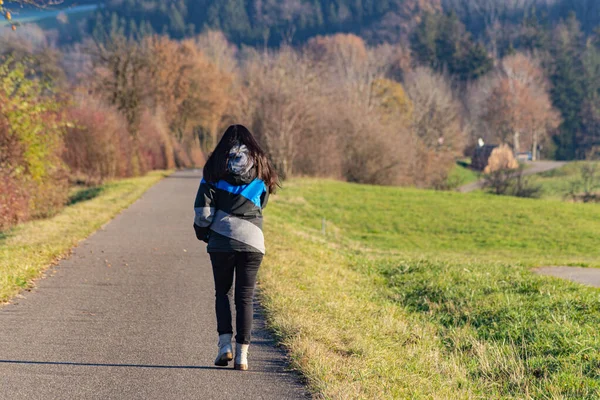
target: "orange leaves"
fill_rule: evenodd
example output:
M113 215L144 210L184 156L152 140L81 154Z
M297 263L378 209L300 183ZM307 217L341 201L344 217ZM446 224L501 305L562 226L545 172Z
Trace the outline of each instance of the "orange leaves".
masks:
M229 101L229 89L233 80L229 74L218 69L204 54L192 40L187 40L180 42L164 37L155 36L146 39L143 45L146 49L149 78L147 81L151 99L155 107L160 107L165 113L169 125L180 141L185 139L193 140L195 136L194 132L200 127L212 135L216 135L217 129Z
M490 174L498 171L507 170L512 170L516 169L520 166L514 156L513 152L507 145L503 144L493 150L488 160L488 163L484 171L484 174Z
M306 49L310 56L316 60L321 61L328 61L337 58L342 58L352 64L366 62L367 58L367 48L362 38L352 34L337 34L330 36L318 36L311 39L307 44Z
M536 61L523 54L516 54L502 60L495 76L491 81L490 93L484 104L485 111L482 117L496 135L496 142L511 144L516 152L530 149L535 150L548 134L560 124L560 118L558 112L553 108L548 91L548 83L541 68Z

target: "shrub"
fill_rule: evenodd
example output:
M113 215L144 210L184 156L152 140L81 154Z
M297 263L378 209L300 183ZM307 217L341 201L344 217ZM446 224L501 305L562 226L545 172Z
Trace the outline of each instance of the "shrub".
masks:
M600 188L600 164L587 162L589 163L584 163L579 167L580 179L571 183L571 187L567 197L570 197L573 201L578 202L590 203L591 202L600 202L600 194L595 192Z
M9 60L0 65L0 177L2 189L0 209L2 230L27 218L52 215L64 205L67 198L65 166L60 157L63 147L63 124L59 103L36 78L26 78L26 68L21 64Z
M540 184L536 184L531 181L530 177L526 177L524 173L524 167L520 165L518 172L513 176L511 184L512 195L517 197L528 198L539 198L542 193L542 187Z
M507 171L516 169L520 166L514 156L513 152L508 145L502 145L493 150L488 160L488 164L484 170L484 174L491 174L498 171L507 170Z
M525 176L524 171L524 167L519 165L513 154L512 150L506 145L502 145L493 150L488 161L488 164L484 170L484 186L496 194L501 195L510 195L518 197L535 198L540 196L541 192L541 186L533 184L530 179Z
M78 104L68 109L67 114L70 121L65 137L66 150L63 154L63 158L71 170L72 176L82 180L87 184L96 184L108 179L133 175L134 167L132 163L132 145L124 118L114 109L91 97L84 97L79 99Z
M30 209L29 204L29 194L24 185L20 183L13 177L7 174L6 171L0 170L0 232L28 218Z
M161 114L152 115L147 109L142 115L139 134L140 140L141 151L144 161L145 169L149 170L156 169L171 169L175 167L175 156L172 142L173 140L169 134L168 128Z
M511 149L506 145L502 145L493 150L488 160L488 163L484 170L484 186L496 194L501 195L507 194L511 185L511 180L514 174L514 170L519 166L515 158Z

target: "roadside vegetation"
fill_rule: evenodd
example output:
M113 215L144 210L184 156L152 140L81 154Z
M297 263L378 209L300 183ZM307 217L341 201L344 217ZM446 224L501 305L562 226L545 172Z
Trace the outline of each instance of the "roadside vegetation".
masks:
M281 342L290 350L294 366L304 373L312 390L325 398L441 398L487 399L568 398L591 399L599 397L598 364L600 305L597 289L534 274L531 268L546 265L571 265L600 267L600 250L596 244L600 227L600 209L595 205L523 199L476 193L467 196L456 193L356 185L327 180L297 179L289 182L268 208L265 225L269 251L259 280L270 325ZM326 233L322 234L322 218L326 219Z
M67 255L74 246L112 219L118 213L139 198L144 192L167 174L166 172L154 171L145 176L109 182L95 187L81 187L71 190L69 198L69 205L50 218L27 222L0 233L0 304L8 300L20 291L33 285L33 279L37 278L49 266Z
M458 160L455 166L451 169L447 180L448 188L454 189L459 187L476 181L480 179L481 174L470 167L471 160L468 158L466 159Z
M573 195L583 196L587 190L591 194L600 192L600 162L572 162L558 169L538 174L532 177L534 182L542 187L543 198L559 200L573 200ZM590 177L585 171L589 169L593 172Z
M484 184L484 190L495 194L529 198L540 198L550 200L557 200L582 203L600 203L600 163L596 161L582 161L568 163L559 168L548 171L526 176L526 170L531 164L518 164L512 155L512 151L506 148L500 148L502 153L493 153L483 174ZM498 154L504 156L499 158Z

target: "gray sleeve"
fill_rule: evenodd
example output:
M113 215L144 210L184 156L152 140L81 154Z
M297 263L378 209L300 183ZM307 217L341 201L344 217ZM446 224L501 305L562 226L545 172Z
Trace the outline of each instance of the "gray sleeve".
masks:
M215 191L214 187L202 179L202 180L197 193L194 205L195 216L194 220L194 224L202 228L206 228L211 225L215 212Z

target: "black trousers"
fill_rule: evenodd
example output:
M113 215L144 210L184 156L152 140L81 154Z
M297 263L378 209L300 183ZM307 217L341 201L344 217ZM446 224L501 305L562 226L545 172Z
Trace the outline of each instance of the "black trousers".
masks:
M262 253L240 252L218 253L210 253L215 285L217 328L219 334L233 334L231 305L232 289L235 274L235 292L236 326L237 333L235 338L237 343L250 344L253 315L253 298L256 281L257 273L263 258Z

